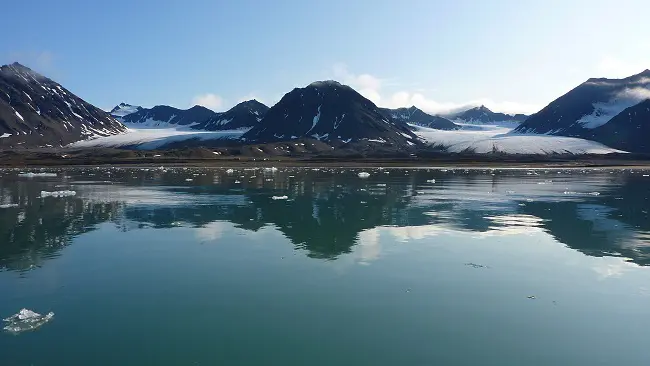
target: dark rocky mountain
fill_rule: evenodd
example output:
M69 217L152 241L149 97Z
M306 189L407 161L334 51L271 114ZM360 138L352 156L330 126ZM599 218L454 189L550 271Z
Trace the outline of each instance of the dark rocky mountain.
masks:
M647 99L642 102L634 106L627 108L603 125L592 130L592 133L589 138L614 148L630 152L650 154L650 99Z
M492 111L484 105L482 105L449 116L449 120L461 122L470 123L479 123L512 122L521 122L527 118L527 115L521 114L511 115Z
M140 106L136 106L125 103L120 103L120 104L113 108L110 112L110 114L114 117L118 118L123 117L129 114L135 113L144 109Z
M18 63L0 67L0 147L12 148L21 147L48 146L60 146L77 141L99 136L107 136L121 133L126 130L125 126L105 112L84 101L57 83Z
M406 147L421 143L419 139L408 127L396 123L382 112L377 106L350 87L334 81L319 81L302 88L297 88L286 94L277 104L270 108L261 122L241 137L246 141L267 142L304 138L311 138L323 141L334 141L355 142L364 140L397 147Z
M259 124L259 123L270 108L256 100L249 100L238 104L226 112L218 113L201 123L192 127L192 129L213 131L222 130L249 129Z
M603 125L627 108L631 107L650 97L650 69L643 72L623 79L592 78L588 80L552 102L540 111L532 115L523 123L515 129L514 133L535 133L590 138L593 134L593 129Z
M395 109L381 108L380 110L386 115L391 117L396 122L405 125L409 123L425 127L443 130L455 130L460 129L460 126L446 118L438 116L433 116L428 114L413 105L412 107L406 108L401 108Z
M203 122L217 115L214 111L198 105L188 109L184 110L164 105L160 105L152 108L144 108L134 113L128 114L120 118L120 121L129 124L136 124L145 127L163 127L186 126Z

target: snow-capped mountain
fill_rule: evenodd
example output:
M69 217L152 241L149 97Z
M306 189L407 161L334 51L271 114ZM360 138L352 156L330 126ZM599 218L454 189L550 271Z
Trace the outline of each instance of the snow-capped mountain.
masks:
M532 133L582 137L589 138L593 134L592 130L604 125L613 118L626 109L634 106L650 97L650 69L643 72L623 79L592 78L588 80L554 101L537 113L534 114L514 130L519 133Z
M164 105L160 105L152 108L143 108L136 112L120 117L120 121L128 125L134 125L140 127L172 127L187 126L203 122L215 116L215 112L207 108L198 105L188 109L184 110Z
M61 146L72 142L100 136L107 136L121 133L127 130L125 126L107 113L81 99L57 83L18 63L0 67L0 146L8 147L31 146Z
M641 153L650 153L650 99L646 99L640 103L626 109L618 114L602 126L593 129L589 138L615 148L626 151Z
M312 138L323 141L359 141L363 140L401 147L406 147L420 143L419 138L405 126L395 123L373 103L348 86L332 81L319 81L302 88L297 88L288 93L275 105L269 109L262 121L243 136L244 141L266 142L288 140L298 138Z
M124 103L121 103L115 107L109 112L113 117L120 118L125 116L129 114L135 113L144 109L140 106L136 106Z
M401 108L395 109L381 108L382 112L389 116L398 123L406 124L411 123L419 126L442 130L455 130L460 129L460 126L446 118L438 116L433 116L428 114L413 105L412 107L406 108Z
M479 124L505 122L522 123L528 116L520 114L511 115L492 111L483 105L475 107L462 112L447 116L449 119L456 122Z
M211 131L224 130L230 130L249 129L257 125L262 119L269 109L269 107L255 100L249 100L238 104L226 112L216 114L203 122L191 127L194 129Z

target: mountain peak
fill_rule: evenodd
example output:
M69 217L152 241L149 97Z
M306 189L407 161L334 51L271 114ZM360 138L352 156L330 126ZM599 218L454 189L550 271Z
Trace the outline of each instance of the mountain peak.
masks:
M32 77L40 79L44 77L42 76L28 67L23 65L18 62L13 62L13 63L6 65L2 66L0 69L4 70L2 71L7 71L11 73L18 74L26 74L32 76Z
M344 85L334 80L324 80L320 81L315 81L308 85L308 87L340 87L344 86Z

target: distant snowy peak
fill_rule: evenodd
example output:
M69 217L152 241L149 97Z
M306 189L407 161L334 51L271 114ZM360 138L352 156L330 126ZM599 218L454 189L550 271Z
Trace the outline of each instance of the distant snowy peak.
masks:
M201 123L215 116L217 114L211 110L201 106L195 106L189 109L184 110L164 105L160 105L152 108L142 108L136 112L121 117L121 121L129 125L134 125L140 127L155 127L160 128L169 127L188 126Z
M35 72L27 67L17 63L0 67L0 137L0 147L59 146L85 139L122 133L126 130L125 126L105 112L81 99L54 81Z
M135 113L144 109L140 106L136 106L124 103L120 103L120 104L113 108L110 112L111 115L117 118L126 116L126 115L130 114Z
M297 88L288 93L275 105L268 110L262 121L243 136L247 141L265 142L287 140L299 138L311 138L323 141L364 141L386 144L386 146L410 146L420 143L419 138L406 126L396 123L373 103L351 88L335 81L316 81L303 88Z
M515 122L519 123L524 121L527 117L525 114L519 114L511 115L492 111L482 104L481 106L475 107L462 112L451 115L449 118L454 121L468 123L484 124L487 123L510 122Z
M448 119L443 117L430 115L416 107L414 106L407 108L401 108L393 109L383 108L381 109L384 113L392 118L395 122L403 124L411 123L420 126L443 130L455 130L460 129L460 126L454 123Z
M520 133L535 133L567 136L588 137L592 134L591 130L602 126L623 111L640 103L644 100L650 98L650 71L646 70L640 73L626 78L620 79L593 78L588 80L552 102L540 111L532 116L515 130Z
M229 110L222 113L217 113L207 120L192 127L193 129L210 131L227 130L240 130L249 129L259 124L262 119L269 109L269 107L255 100L250 100L239 103Z

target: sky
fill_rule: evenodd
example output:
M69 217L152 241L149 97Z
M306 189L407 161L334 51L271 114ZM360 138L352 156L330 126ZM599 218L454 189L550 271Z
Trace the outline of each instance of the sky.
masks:
M164 104L186 109L197 103L217 111L226 110L241 101L255 98L271 106L294 87L302 87L314 81L333 79L349 85L380 106L392 108L415 105L430 113L443 113L469 105L485 105L495 111L533 113L591 77L626 77L650 68L650 1L644 0L489 0L392 0L252 0L68 1L33 0L4 2L0 7L3 14L3 39L0 43L0 64L19 62L55 80L96 107L109 109L121 102L149 107Z

